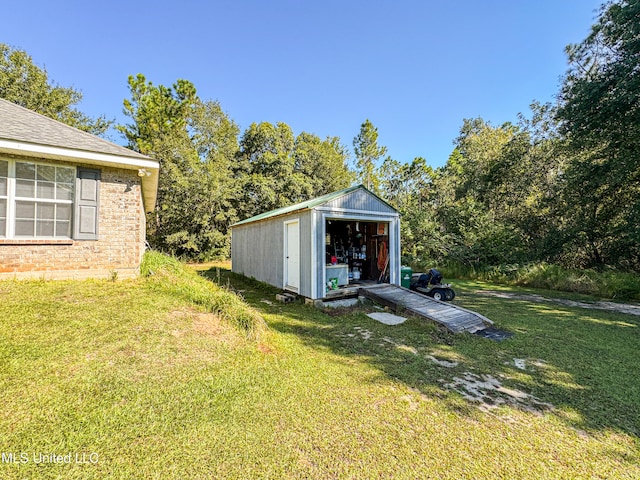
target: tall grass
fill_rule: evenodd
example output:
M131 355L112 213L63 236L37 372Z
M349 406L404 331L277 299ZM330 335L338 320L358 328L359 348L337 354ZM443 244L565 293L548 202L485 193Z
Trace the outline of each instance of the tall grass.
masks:
M480 280L495 283L586 294L608 299L629 300L640 300L640 275L610 270L601 271L591 270L569 270L553 264L542 263L519 265L505 265L490 267L476 268L464 265L458 262L448 262L440 267L445 277L454 278Z
M149 283L155 288L201 306L225 319L245 333L247 337L256 339L266 327L265 321L257 311L248 305L234 292L214 284L198 275L195 271L176 259L158 252L146 251L141 266L141 275L147 278Z

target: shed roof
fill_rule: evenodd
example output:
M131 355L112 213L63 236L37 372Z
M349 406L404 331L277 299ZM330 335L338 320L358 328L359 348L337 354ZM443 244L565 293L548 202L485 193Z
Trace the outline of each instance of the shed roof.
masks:
M159 168L159 164L157 160L75 128L0 98L0 152L39 158L47 158L79 163L111 166L128 169L144 169L141 173L145 206L148 211L155 207Z
M255 222L303 210L311 209L324 204L360 189L364 190L395 211L397 210L372 192L363 185L357 185L338 191L334 192L289 206L269 211L249 218L231 225L232 227Z

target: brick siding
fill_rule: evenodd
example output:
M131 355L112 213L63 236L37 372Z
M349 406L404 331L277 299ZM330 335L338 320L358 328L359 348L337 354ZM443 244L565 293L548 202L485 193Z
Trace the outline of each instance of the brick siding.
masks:
M138 276L140 263L145 247L146 226L141 191L141 180L135 170L90 166L101 170L98 240L18 240L0 239L0 279L15 278L75 279L90 278L108 278L116 273L118 279Z

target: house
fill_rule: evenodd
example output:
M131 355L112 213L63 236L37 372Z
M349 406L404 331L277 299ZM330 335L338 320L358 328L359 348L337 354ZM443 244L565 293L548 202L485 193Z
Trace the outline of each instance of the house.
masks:
M376 283L381 279L383 271L388 273L387 282L400 285L400 235L399 214L394 208L363 186L358 185L294 205L261 214L232 225L232 271L267 283L310 299L321 299L356 291L353 287L369 283Z
M156 199L159 165L156 160L56 121L4 100L0 99L0 279L15 278L44 278L49 279L103 277L125 278L137 275L145 246L145 211L153 211Z

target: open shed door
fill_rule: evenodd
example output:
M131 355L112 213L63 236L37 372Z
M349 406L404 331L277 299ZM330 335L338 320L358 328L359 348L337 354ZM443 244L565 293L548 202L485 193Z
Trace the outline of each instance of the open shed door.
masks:
M300 249L299 222L296 218L296 220L285 222L284 260L284 288L298 293L300 285Z

